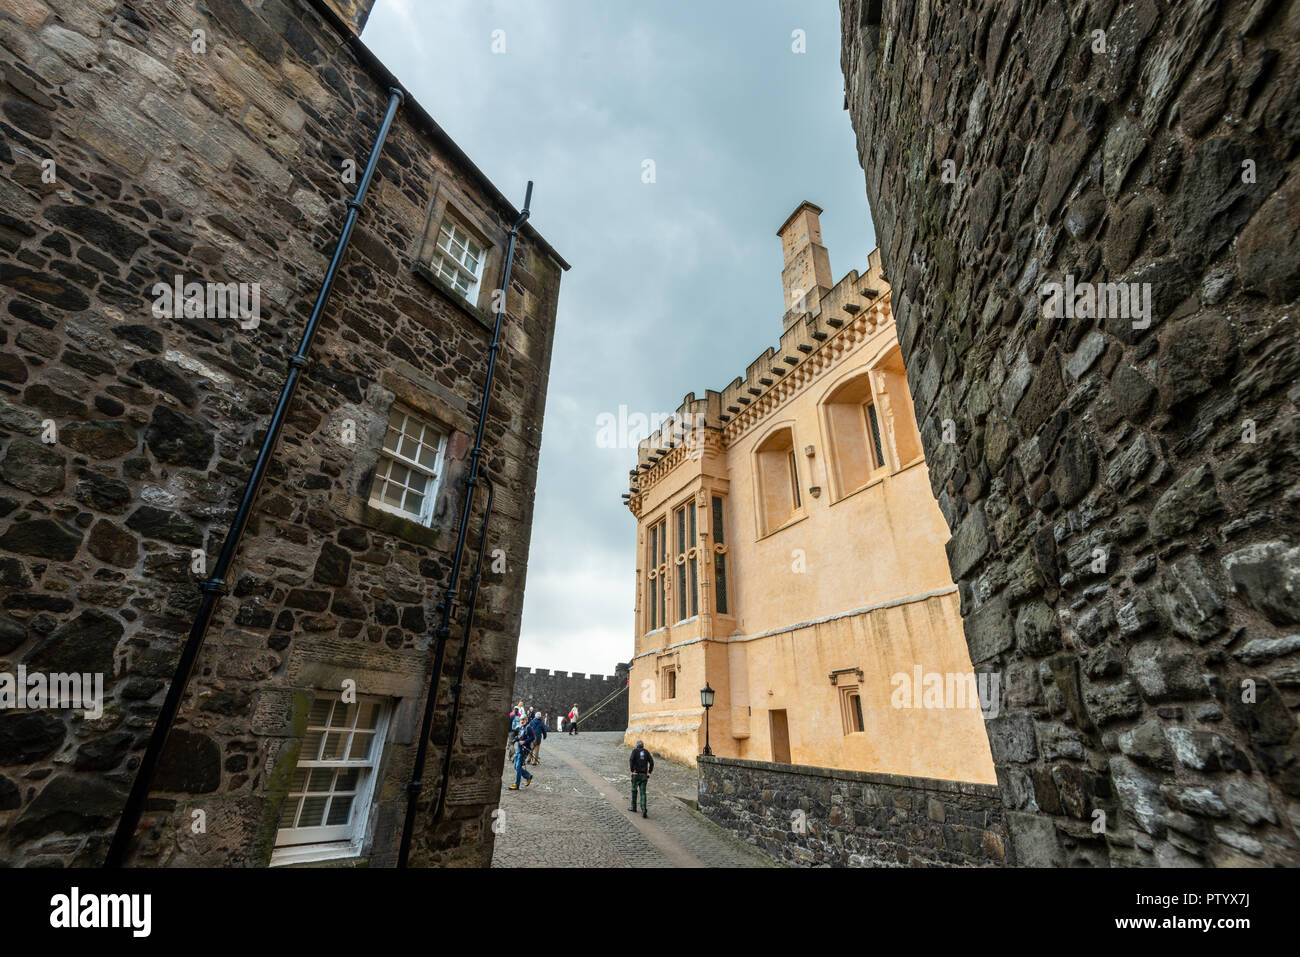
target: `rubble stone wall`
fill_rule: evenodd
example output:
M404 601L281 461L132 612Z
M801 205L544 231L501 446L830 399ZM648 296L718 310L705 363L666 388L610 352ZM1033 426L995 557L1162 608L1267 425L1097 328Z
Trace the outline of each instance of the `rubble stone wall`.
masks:
M1006 836L998 788L985 784L727 758L699 756L698 809L711 820L781 861L796 866L942 867L1005 866Z
M0 7L0 670L103 673L103 716L68 710L0 711L0 862L26 866L100 863L200 599L196 585L215 561L387 105L388 94L306 2L21 0ZM392 863L428 680L436 609L446 584L491 336L490 288L499 282L512 210L417 122L408 101L395 120L279 445L178 719L139 835L134 864L222 866L266 865L313 695L345 688L388 699L394 710L375 799L370 864ZM520 245L487 427L484 460L498 487L488 542L504 551L505 572L488 570L480 590L444 824L432 834L423 813L411 863L489 863L529 545L533 494L561 265L530 230ZM369 505L369 490L391 407L399 401L449 433L442 491L430 528ZM428 227L452 207L480 232L489 248L480 307L464 301L419 264L429 255ZM170 284L183 282L258 283L261 320L157 314L154 283ZM421 803L433 800L448 739L447 707L462 641L453 628ZM195 834L193 811L203 811L207 830Z
M952 531L948 551L974 668L1002 673L1000 714L986 724L1016 858L1020 864L1213 865L1300 863L1300 773L1296 713L1300 700L1300 344L1295 306L1300 286L1300 4L1292 0L968 0L841 0L845 88L935 495ZM1074 293L1054 309L1052 282Z

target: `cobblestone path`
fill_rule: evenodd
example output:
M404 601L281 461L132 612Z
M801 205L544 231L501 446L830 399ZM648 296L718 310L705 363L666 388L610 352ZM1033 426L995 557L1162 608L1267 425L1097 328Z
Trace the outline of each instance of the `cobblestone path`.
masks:
M573 736L552 733L545 741L532 785L517 792L506 789L515 780L512 764L504 772L493 867L766 867L777 866L766 856L701 817L676 796L696 798L696 770L656 756L655 770L649 782L649 819L630 813L630 781L627 765L629 750L622 745L622 732L591 732Z

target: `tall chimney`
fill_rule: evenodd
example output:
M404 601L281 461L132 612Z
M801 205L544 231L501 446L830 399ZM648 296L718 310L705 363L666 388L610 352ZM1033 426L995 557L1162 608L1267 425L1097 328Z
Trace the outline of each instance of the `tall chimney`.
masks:
M821 298L833 287L828 250L822 245L819 216L823 209L805 200L796 208L776 233L782 240L784 259L782 278L786 310L783 317L783 331L804 313L818 311Z

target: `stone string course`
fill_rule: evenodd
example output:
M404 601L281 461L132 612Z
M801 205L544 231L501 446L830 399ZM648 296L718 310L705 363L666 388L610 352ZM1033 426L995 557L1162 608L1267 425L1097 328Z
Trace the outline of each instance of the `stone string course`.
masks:
M20 0L0 9L0 669L104 672L107 703L101 719L69 711L0 712L0 864L35 866L99 864L199 601L192 551L201 548L212 567L355 189L340 173L345 159L363 169L389 97L305 2ZM450 198L484 230L492 247L484 283L497 282L511 211L411 122L410 103L395 121L275 458L192 680L137 841L135 865L265 866L312 694L355 679L358 692L385 696L397 705L377 790L371 866L392 863L425 693L436 608L447 575L490 335L483 316L414 271L432 208ZM489 863L528 552L535 476L561 266L530 231L524 235L486 431L486 465L498 485L489 542L506 553L506 571L485 573L469 657L448 814L436 834L420 824L412 863ZM448 474L432 528L422 528L365 504L390 407L399 399L450 429ZM232 320L153 316L151 286L179 274L189 281L260 282L262 322L248 331ZM449 648L421 806L428 810L447 744L449 685L462 645L458 626ZM192 810L205 811L207 832L192 831ZM44 159L55 161L56 181L42 180ZM47 421L58 428L54 444L41 441ZM206 32L205 52L191 46L197 29Z
M1292 0L969 0L841 0L845 87L933 487L952 532L948 551L975 670L1003 673L1000 715L987 724L1015 859L1019 864L1214 866L1300 864L1300 414L1300 347L1296 309L1300 286L1300 4ZM1040 286L1073 281L1148 283L1154 301L1149 328L1124 317L1047 318Z
M999 790L990 785L716 757L698 757L698 807L706 817L785 863L801 866L899 867L906 866L1002 866L1009 863Z

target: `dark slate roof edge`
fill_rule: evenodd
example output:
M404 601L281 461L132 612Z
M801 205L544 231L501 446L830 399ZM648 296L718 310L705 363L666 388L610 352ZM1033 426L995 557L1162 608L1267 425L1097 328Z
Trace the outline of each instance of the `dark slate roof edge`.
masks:
M338 34L343 44L349 47L362 67L385 89L398 88L404 96L404 108L414 125L425 132L459 166L491 196L512 221L519 216L519 211L415 99L407 89L369 49L330 5L323 0L306 0L309 6ZM537 231L531 224L526 223L522 231L536 243L564 270L570 270L570 265Z

